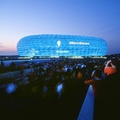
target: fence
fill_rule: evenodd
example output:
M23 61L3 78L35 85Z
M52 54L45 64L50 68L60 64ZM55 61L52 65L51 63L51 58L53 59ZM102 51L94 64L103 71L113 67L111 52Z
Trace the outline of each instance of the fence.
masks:
M21 71L20 70L18 71L14 71L1 74L0 75L0 80L5 79L11 78L16 79L20 77L22 77L28 74L29 73L30 73L34 72L34 68L28 68L30 69L25 69Z

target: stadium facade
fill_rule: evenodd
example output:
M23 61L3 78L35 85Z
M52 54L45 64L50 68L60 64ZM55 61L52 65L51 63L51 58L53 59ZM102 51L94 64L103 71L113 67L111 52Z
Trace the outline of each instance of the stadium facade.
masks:
M95 37L85 36L70 35L66 35L48 34L42 34L40 35L32 35L24 37L19 40L17 44L17 49L18 55L23 56L40 56L55 57L62 56L67 57L71 57L78 56L76 57L85 56L102 56L106 55L108 47L107 48L107 43L104 39Z

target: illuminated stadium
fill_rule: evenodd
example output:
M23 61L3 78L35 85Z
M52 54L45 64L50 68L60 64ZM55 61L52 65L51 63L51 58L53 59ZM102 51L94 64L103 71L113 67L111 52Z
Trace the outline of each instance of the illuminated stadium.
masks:
M70 35L66 35L48 34L42 34L40 35L32 35L24 37L19 40L17 45L17 49L18 55L23 56L38 56L43 57L41 56L52 57L58 57L62 56L67 57L73 57L90 56L102 56L106 55L107 49L107 43L104 39L95 37L84 36Z

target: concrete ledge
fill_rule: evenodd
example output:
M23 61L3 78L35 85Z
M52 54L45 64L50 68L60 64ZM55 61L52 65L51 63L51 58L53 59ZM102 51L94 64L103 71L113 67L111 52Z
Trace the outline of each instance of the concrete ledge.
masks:
M88 90L84 101L81 109L77 120L93 120L94 118L94 96L92 88L92 86L90 85Z

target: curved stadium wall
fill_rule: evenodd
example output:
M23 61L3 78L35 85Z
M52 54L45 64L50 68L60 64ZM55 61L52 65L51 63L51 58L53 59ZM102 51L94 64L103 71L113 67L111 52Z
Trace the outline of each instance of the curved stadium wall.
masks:
M46 34L42 34L40 35L33 35L24 37L19 40L17 44L17 49L18 55L23 56L55 56L53 57L60 56L95 56L102 56L106 55L107 49L107 44L105 40L101 38L92 37L86 36L68 35L62 35Z

